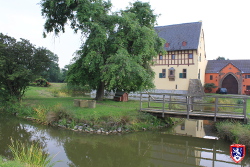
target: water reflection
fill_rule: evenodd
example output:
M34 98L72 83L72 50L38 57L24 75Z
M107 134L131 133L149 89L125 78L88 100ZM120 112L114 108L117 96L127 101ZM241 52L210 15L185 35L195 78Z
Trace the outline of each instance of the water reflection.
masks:
M211 139L218 139L218 137L216 137L216 134L214 130L214 125L213 127L214 122L213 121L205 120L187 120L187 119L183 121L184 122L174 127L173 132L170 132L176 135L183 135L193 137L197 137Z
M123 167L128 166L130 167L179 166L183 167L188 166L249 166L249 156L247 155L241 164L237 164L232 161L229 155L229 149L230 143L220 140L213 140L201 138L207 135L205 127L207 124L202 121L187 121L173 128L160 131L150 132L141 132L118 135L101 135L81 133L34 124L23 120L19 120L15 118L7 119L0 119L0 155L10 156L7 145L10 144L10 135L16 140L29 141L38 141L44 145L44 149L48 150L52 156L53 155L57 154L53 161L62 160L64 161L56 164L56 166L64 167L65 166L94 167L98 166L109 167Z

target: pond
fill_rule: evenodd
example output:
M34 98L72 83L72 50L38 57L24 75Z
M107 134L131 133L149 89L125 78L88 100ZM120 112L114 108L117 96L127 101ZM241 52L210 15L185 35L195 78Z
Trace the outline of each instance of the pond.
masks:
M215 135L211 127L210 122L199 120L185 120L180 124L170 128L153 131L149 131L108 135L100 134L93 134L78 132L52 127L41 125L25 120L14 117L5 117L1 116L0 121L0 156L12 157L8 147L11 143L10 139L29 142L36 141L40 142L47 151L54 157L53 161L57 161L61 160L61 162L56 163L56 167L78 166L89 167L137 167L172 166L176 167L197 166L250 166L250 158L248 154L241 163L237 164L230 158L229 151L229 147L231 143L216 139Z

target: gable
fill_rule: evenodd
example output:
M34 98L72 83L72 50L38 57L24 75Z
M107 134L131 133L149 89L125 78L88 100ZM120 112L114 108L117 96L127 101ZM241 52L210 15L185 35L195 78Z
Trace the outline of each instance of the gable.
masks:
M169 51L184 50L197 50L198 48L200 37L201 32L202 22L194 22L192 23L177 24L175 25L163 26L155 27L155 30L161 38L165 39L167 43L167 47L165 44L165 50Z
M222 73L230 73L230 72L234 73L241 72L241 70L240 70L231 63L229 63L219 71Z

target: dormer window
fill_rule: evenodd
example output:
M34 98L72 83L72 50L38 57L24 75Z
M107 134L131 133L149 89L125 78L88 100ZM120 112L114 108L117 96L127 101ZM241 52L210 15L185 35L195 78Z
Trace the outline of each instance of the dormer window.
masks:
M170 43L166 43L165 46L165 47L169 47L170 45Z
M186 46L187 44L186 40L185 42L184 40L182 43L182 46Z

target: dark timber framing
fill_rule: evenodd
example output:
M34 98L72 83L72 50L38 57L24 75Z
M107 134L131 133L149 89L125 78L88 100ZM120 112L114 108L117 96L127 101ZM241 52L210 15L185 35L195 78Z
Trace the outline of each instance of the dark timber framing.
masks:
M155 64L154 65L186 65L194 65L194 55L195 51L193 50L182 50L178 51L168 51L166 55L162 55L156 56L158 57L154 59ZM192 54L192 56L190 59L190 54Z
M184 94L159 93L158 93L141 93L140 98L140 111L146 112L150 113L159 117L177 117L181 118L194 119L213 120L213 121L229 119L232 120L239 120L247 123L246 111L247 109L247 102L248 96L240 95L216 95L196 96L192 96ZM225 101L225 103L220 103L220 99L229 99L227 98L234 99L235 103ZM200 100L205 98L212 99L209 101ZM239 104L236 102L240 100L242 102ZM147 100L143 100L146 95Z

